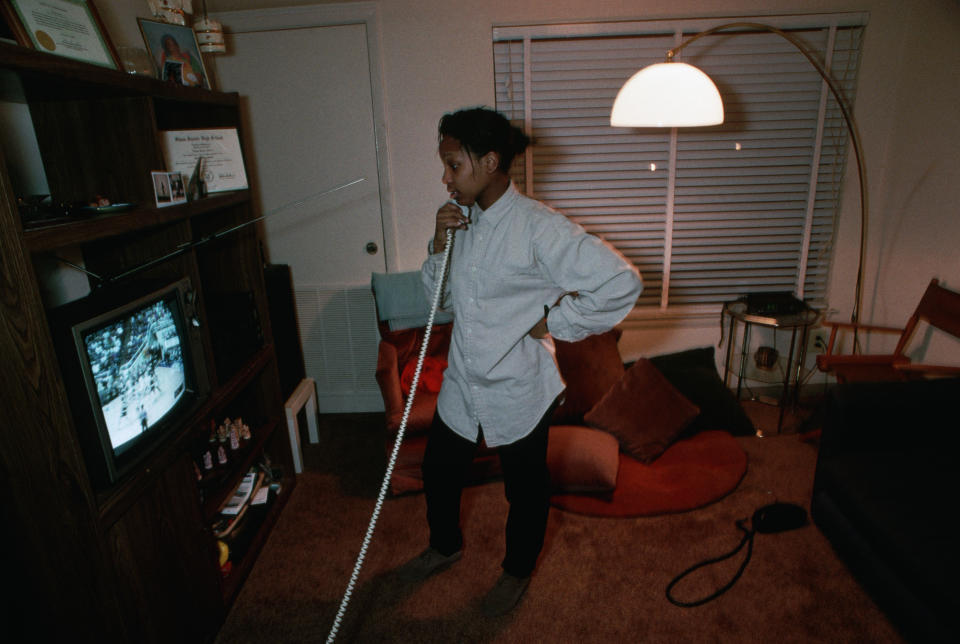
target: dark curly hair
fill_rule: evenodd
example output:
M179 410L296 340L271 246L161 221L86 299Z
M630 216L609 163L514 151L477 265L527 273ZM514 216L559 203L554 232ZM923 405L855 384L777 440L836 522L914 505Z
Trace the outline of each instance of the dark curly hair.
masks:
M472 156L479 158L491 151L496 152L500 158L498 169L504 172L508 172L515 156L524 152L530 143L530 138L519 128L511 124L507 118L497 111L488 108L478 107L464 109L444 115L440 120L438 128L438 139L448 136L457 139L465 151Z

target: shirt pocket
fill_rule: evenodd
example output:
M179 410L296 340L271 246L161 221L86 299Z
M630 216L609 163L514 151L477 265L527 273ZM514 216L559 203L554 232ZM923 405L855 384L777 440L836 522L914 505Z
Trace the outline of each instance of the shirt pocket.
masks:
M478 289L480 298L488 303L495 303L499 301L509 307L509 302L518 296L535 294L544 290L546 283L540 267L532 260L528 262L520 258L501 257L479 267L479 278Z

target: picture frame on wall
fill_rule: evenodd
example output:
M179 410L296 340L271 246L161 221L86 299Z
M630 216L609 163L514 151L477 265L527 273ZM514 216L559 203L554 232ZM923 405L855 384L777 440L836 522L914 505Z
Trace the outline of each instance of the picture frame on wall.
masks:
M177 85L210 89L208 77L194 32L190 27L161 22L142 18L138 18L139 27L148 51L156 69L158 79Z
M0 10L7 27L19 45L52 54L116 70L120 68L118 56L92 0L0 0Z

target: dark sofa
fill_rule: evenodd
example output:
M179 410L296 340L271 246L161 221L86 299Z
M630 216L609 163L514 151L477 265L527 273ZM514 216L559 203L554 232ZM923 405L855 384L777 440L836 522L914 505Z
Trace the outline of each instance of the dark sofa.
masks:
M958 403L960 399L960 379L839 385L827 397L822 435L811 505L811 517L866 590L910 641L955 641L960 604L960 539L955 528L960 488Z

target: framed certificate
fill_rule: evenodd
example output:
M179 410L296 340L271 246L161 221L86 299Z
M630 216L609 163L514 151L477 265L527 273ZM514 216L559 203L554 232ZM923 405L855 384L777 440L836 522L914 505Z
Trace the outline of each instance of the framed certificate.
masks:
M172 130L162 132L162 142L167 171L178 172L190 178L198 162L202 158L202 177L207 193L221 192L248 188L248 184L237 130L233 128L212 128L214 129Z
M0 9L16 39L20 45L61 56L113 69L119 69L118 58L99 17L92 0L0 0Z

